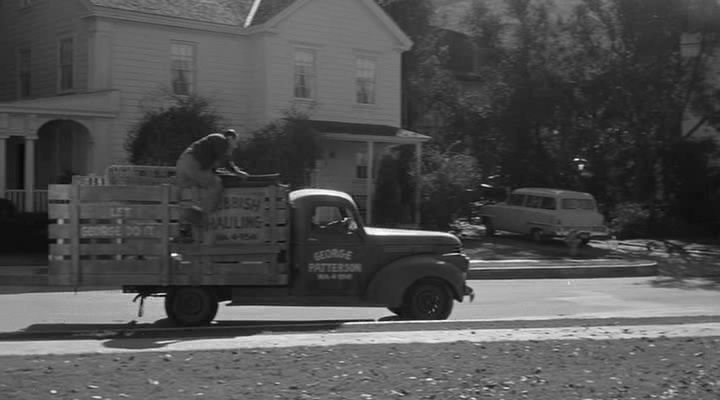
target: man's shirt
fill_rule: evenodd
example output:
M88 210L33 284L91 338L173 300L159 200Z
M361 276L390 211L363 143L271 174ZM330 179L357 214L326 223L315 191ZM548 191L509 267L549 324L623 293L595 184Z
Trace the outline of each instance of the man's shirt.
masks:
M217 133L213 133L202 138L191 144L185 152L191 154L198 162L203 169L209 169L222 166L224 164L228 166L234 165L231 161L228 151L230 145L228 140L223 134Z

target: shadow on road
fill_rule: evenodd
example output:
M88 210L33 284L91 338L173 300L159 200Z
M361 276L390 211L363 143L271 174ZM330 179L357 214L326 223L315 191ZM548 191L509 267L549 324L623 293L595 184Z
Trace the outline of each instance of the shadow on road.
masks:
M150 323L139 324L134 321L120 324L36 324L15 332L0 333L0 341L61 340L108 340L102 344L110 348L140 349L155 348L161 349L170 343L211 338L226 338L264 334L276 334L310 332L314 333L331 332L350 322L373 322L369 319L292 321L274 320L217 321L209 326L201 327L177 327L168 319L161 319Z

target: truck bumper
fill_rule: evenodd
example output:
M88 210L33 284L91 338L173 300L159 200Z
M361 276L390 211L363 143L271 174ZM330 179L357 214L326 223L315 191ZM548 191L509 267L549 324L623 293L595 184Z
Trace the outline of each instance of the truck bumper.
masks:
M470 287L466 285L464 285L464 296L469 296L470 298L470 302L474 301L475 293L474 295L474 290Z

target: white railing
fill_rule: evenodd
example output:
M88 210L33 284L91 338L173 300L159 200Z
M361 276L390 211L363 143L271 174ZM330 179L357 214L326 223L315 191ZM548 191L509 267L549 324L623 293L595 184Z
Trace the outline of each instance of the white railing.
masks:
M21 189L22 190L5 190L5 197L14 204L18 212L47 212L48 196L48 190L33 190L33 200L32 209L28 210L25 209L25 203L26 195L25 190Z

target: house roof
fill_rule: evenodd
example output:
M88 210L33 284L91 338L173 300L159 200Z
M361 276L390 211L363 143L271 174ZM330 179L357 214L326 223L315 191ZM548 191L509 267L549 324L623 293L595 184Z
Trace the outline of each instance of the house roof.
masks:
M228 25L244 26L257 25L264 23L285 9L297 0L88 0L93 6L107 8L138 12L147 14L179 18Z
M266 22L284 10L297 0L259 0L256 11L251 15L246 22L247 26L251 26L260 25Z
M82 0L96 10L102 9L127 11L144 14L182 19L245 28L249 28L277 21L291 12L283 13L294 5L298 8L307 1L301 0ZM357 0L369 6L375 14L389 29L404 49L409 49L413 43L382 10L373 0Z
M319 120L310 120L309 122L311 127L320 133L335 134L345 134L353 136L381 136L391 138L397 138L408 139L418 141L428 141L430 137L419 133L392 126L386 125L358 123L353 123L337 121Z

